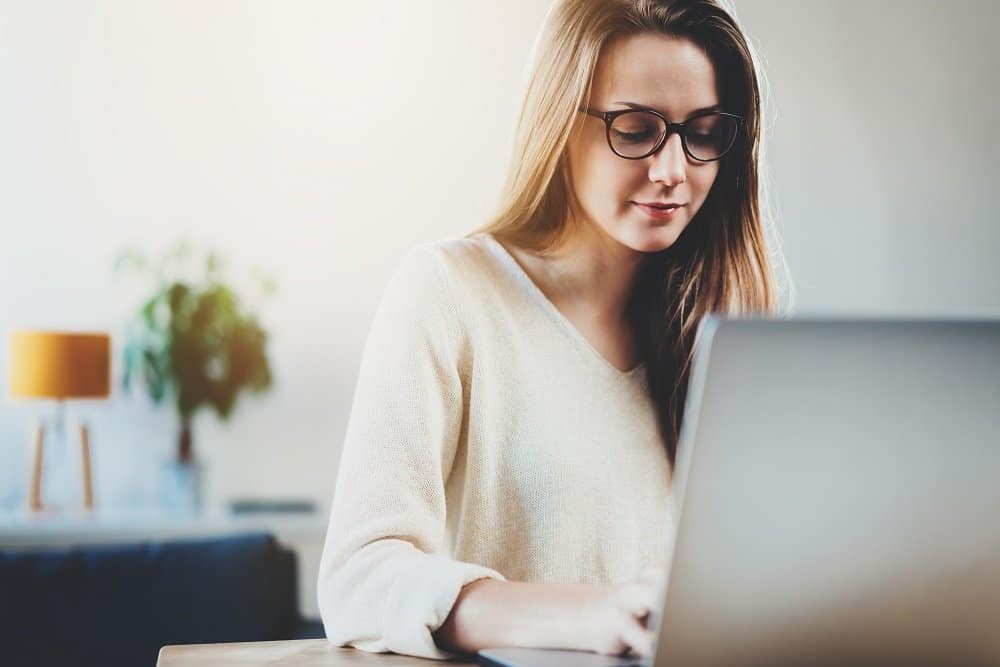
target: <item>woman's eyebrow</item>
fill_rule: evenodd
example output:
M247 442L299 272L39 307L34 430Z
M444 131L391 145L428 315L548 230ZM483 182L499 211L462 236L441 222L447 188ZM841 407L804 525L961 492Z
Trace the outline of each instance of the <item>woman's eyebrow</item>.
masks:
M665 116L668 114L648 106L632 102L624 101L617 101L611 103L624 105L630 108L641 110L650 110L657 111ZM687 117L694 116L703 113L721 111L721 104L717 104L693 110Z

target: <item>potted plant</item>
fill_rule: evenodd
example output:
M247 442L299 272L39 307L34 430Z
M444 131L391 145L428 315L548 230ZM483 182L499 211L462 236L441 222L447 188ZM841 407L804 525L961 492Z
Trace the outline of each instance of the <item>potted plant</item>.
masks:
M223 274L223 263L218 254L209 251L204 257L200 277L181 276L181 270L189 264L191 250L188 244L182 243L162 257L155 268L135 250L124 251L116 261L115 274L127 269L135 270L153 280L153 289L127 326L123 353L124 369L122 379L123 390L129 391L134 380L140 381L155 404L169 399L175 408L179 422L175 464L180 470L194 468L192 418L199 409L210 408L223 420L229 419L240 395L245 392L261 393L272 385L272 376L266 348L267 334ZM274 283L258 273L253 281L259 296L266 297L274 292Z

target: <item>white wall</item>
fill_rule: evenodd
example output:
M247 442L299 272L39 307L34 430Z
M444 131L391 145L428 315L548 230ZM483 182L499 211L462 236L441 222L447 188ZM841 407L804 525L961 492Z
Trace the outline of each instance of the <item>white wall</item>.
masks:
M182 237L220 249L237 266L261 266L277 278L279 294L259 310L270 334L276 386L267 396L243 401L229 425L206 413L196 421L197 452L212 466L208 492L213 503L244 495L311 497L328 504L363 340L386 277L405 248L418 242L461 234L483 223L493 210L504 174L524 65L548 1L388 0L379 3L279 2L9 2L0 0L0 377L7 379L7 332L17 326L119 331L147 288L111 278L112 258L128 244L156 253ZM869 2L742 0L737 11L766 61L772 91L770 156L779 221L803 312L1000 315L1000 231L991 199L1000 143L993 117L999 95L994 72L1000 51L989 30L1000 18L996 3ZM154 503L156 466L172 453L174 420L169 410L153 410L144 396L116 394L107 402L72 405L70 415L86 415L94 431L99 503L115 505ZM11 402L5 391L0 404L0 506L16 506L25 490L27 431L46 406Z
M998 124L1000 43L995 36L1000 4L991 0L948 2L921 0L837 1L737 0L738 14L763 56L772 91L770 156L786 252L799 293L799 311L907 315L1000 315L1000 218L994 201L1000 173L1000 128Z

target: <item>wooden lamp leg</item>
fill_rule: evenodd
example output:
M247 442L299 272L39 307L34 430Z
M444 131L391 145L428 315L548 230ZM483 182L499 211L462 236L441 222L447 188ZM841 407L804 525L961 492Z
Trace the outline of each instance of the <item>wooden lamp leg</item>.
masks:
M83 505L85 509L93 509L94 504L90 455L89 433L86 424L80 422L79 427L81 450L81 461L83 481Z
M43 507L41 496L44 440L44 435L45 429L44 424L40 423L36 426L34 433L31 454L31 473L28 496L28 507L30 511L41 511Z

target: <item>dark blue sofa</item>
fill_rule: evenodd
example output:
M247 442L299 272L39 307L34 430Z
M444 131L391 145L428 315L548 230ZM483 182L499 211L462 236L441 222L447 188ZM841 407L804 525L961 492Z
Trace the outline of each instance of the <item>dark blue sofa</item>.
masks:
M323 637L321 623L302 619L297 612L297 566L295 554L279 545L271 535L257 533L220 538L106 546L0 551L0 638L4 665L130 665L155 665L160 646L171 644L255 641Z

